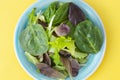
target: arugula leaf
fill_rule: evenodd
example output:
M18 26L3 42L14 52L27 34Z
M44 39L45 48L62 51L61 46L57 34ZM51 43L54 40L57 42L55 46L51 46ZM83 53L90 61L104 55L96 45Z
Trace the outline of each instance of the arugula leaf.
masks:
M79 50L84 52L87 53L97 53L100 49L102 45L103 39L102 38L102 34L99 28L95 26L94 26L92 22L88 20L86 20L78 24L75 30L74 36L76 45L79 49Z
M45 10L43 14L45 17L46 22L49 23L50 22L52 17L54 16L52 15L55 15L57 9L58 3L59 2L55 2L51 3L49 7Z
M32 56L30 53L26 52L25 53L26 58L27 56L28 61L29 61L35 65L39 63L39 61L35 58L37 57Z
M36 8L34 8L28 16L29 21L28 19L28 25L33 24L35 24L37 20L36 21L37 16L35 16L35 14Z
M52 3L51 3L49 7L45 10L43 14L45 17L47 23L49 23L50 22L53 15L56 15L54 21L53 20L53 25L57 25L66 20L67 18L68 20L68 9L69 3L60 3L57 1Z
M57 25L64 21L68 19L68 7L69 9L68 5L69 7L69 3L65 3L61 5L57 10L55 14L56 15L54 21L53 20L53 25Z

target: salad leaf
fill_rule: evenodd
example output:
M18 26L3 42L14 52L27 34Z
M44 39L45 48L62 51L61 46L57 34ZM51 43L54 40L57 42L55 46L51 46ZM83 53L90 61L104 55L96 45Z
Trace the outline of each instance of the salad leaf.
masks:
M60 56L68 58L72 55L70 53L64 50L60 50L59 52Z
M70 63L72 75L73 77L77 76L78 73L80 68L80 65L77 60L70 58L69 61L70 59Z
M57 9L58 3L59 2L55 2L51 3L49 7L45 10L43 14L45 17L46 22L49 23L50 22L52 17L54 16L52 15L55 15Z
M53 20L53 25L58 25L62 22L68 19L68 9L69 3L65 3L61 5L57 10L55 14L56 15L54 21Z
M84 52L87 53L97 53L100 49L102 45L103 39L102 38L102 34L98 27L94 26L92 22L88 20L86 20L78 24L75 30L74 36L76 45L79 49L79 50Z
M68 73L71 80L73 80L72 76L72 72L71 65L69 59L70 58L62 57L63 56L60 57L61 61L65 67Z
M47 23L44 22L39 19L38 19L37 23L43 26L44 30L45 29L48 27Z
M27 56L28 61L29 61L35 65L39 63L39 62L36 57L32 56L30 53L26 52L25 53L26 58Z
M38 24L32 24L34 25L30 25L24 30L23 30L19 37L19 39L21 46L26 52L30 53L32 53L30 54L35 56L45 54L43 53L47 52L49 46L48 43L48 39L47 35L44 30L42 26Z
M60 64L61 62L60 63L60 58L59 51L62 50L60 49L65 50L71 53L72 54L74 54L75 49L74 40L73 41L70 37L66 38L62 36L57 38L53 41L49 42L49 43L51 47L54 51L52 52L54 52L53 57L53 59L56 65ZM69 49L64 49L67 47Z
M72 3L70 3L69 8L69 21L71 21L71 23L75 26L82 21L84 21L86 18L82 10L76 5Z
M67 24L70 29L69 33L68 34L69 37L74 38L74 36L73 35L76 27L69 21L66 23L66 26Z
M37 18L43 22L47 22L45 20L45 18L41 10L37 13Z
M53 15L48 26L46 31L49 39L51 38L52 34L52 33L54 30L53 28L52 30L53 19L54 21L55 15Z
M37 15L36 17L35 13L36 9L35 7L29 15L28 18L29 18L28 23L28 25L33 24L37 23L36 22Z
M80 64L85 64L88 60L86 57L84 58L82 58L78 60Z
M43 62L51 66L51 60L48 54L49 53L45 53L44 55L43 53Z
M65 24L61 24L60 26L56 27L55 32L57 35L58 36L66 36L70 31L70 27Z
M65 79L67 77L60 72L52 68L48 65L44 63L40 63L38 64L37 65L38 70L39 69L41 73L49 77L51 77L61 79Z
M88 56L88 54L86 53L81 52L77 50L75 50L75 53L73 55L74 58L79 59L79 60L84 58Z

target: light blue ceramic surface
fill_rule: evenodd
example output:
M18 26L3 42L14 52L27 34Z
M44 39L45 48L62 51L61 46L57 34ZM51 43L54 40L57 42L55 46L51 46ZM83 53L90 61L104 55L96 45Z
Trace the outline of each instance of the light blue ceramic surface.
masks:
M16 27L14 38L14 46L16 55L18 60L25 71L32 77L36 80L54 80L56 79L49 78L41 74L36 71L36 67L27 60L24 54L24 52L21 48L19 42L19 35L21 32L25 27L27 23L27 19L28 15L35 6L37 9L37 11L42 10L43 10L52 2L57 0L39 0L39 1L30 6L23 14L20 18L20 19ZM73 2L81 8L89 19L93 21L94 24L98 26L101 30L102 31L103 39L104 41L101 49L100 52L94 55L90 55L89 58L88 63L87 61L86 66L82 67L79 71L78 77L77 75L74 79L75 80L85 80L97 69L101 62L103 58L106 46L106 39L104 27L99 17L93 9L87 4L84 1L80 0L59 0L57 1L68 2ZM68 77L66 80L70 80Z

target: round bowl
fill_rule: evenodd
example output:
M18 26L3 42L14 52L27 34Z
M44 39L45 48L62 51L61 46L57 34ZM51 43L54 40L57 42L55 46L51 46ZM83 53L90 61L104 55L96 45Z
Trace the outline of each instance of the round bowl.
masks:
M19 40L19 36L21 32L25 27L27 24L28 19L28 15L35 6L37 9L37 11L46 9L50 3L54 2L55 1L57 0L49 0L43 1L45 0L40 0L36 2L29 7L22 15L19 20L17 25L16 26L15 32L14 35L14 45L15 53L19 62L24 70L34 79L37 80L56 80L52 78L50 78L39 73L37 71L36 67L31 63L27 60L24 54L24 52L20 45ZM101 63L104 56L106 45L106 36L103 24L100 18L96 12L87 4L84 1L80 0L58 0L56 1L65 2L72 2L79 6L83 11L88 18L97 26L99 27L102 32L103 38L103 44L100 51L96 54L93 54L89 56L89 60L88 61L84 67L81 67L81 70L80 68L79 73L75 78L74 76L74 80L84 80L88 78L91 74L93 74L100 64ZM65 79L68 80L69 80L69 78Z

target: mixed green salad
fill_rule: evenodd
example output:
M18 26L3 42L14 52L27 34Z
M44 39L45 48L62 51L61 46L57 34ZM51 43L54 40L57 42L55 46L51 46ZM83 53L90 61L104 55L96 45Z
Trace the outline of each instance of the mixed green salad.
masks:
M19 39L21 46L25 52L27 59L37 67L39 73L41 73L49 77L55 78L58 79L64 79L69 76L71 80L73 80L72 76L73 77L77 76L80 68L82 68L79 66L84 66L84 65L88 60L89 53L90 54L94 54L98 53L103 43L102 34L99 28L92 23L85 15L84 13L78 6L71 2L67 3L59 2L52 2L48 7L48 8L43 11L40 10L36 15L36 8L34 8L31 12L28 17L28 22L27 26L21 33L19 37Z

